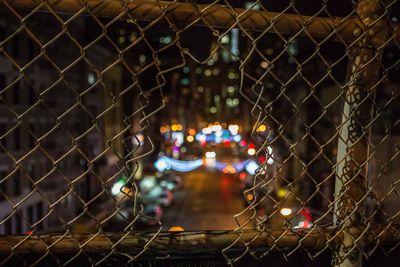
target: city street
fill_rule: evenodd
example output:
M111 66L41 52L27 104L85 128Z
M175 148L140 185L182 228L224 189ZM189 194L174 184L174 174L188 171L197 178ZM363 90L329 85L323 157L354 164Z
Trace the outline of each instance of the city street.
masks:
M233 217L237 213L241 212L244 208L243 196L240 191L240 185L237 176L222 173L201 168L200 170L182 174L184 185L184 190L175 193L173 204L164 210L162 221L165 231L174 226L180 226L187 230L224 230L233 229L238 226ZM241 215L241 224L245 219L245 215Z

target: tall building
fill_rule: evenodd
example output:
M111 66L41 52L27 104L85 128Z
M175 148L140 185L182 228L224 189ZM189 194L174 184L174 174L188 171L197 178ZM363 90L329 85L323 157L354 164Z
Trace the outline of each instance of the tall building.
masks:
M103 134L114 136L110 129L120 131L121 118L97 117L103 112L108 100L104 86L95 84L97 77L96 71L85 63L72 64L78 53L68 45L61 45L55 41L47 47L46 55L40 55L40 46L24 29L19 34L13 36L5 42L0 55L0 220L0 233L20 234L30 230L42 231L57 230L64 224L70 221L83 211L87 203L101 191L103 184L101 171L96 161L91 168L88 163L103 152L106 146ZM54 33L48 26L51 17L43 14L30 23L31 30L43 45L52 38ZM10 25L10 21L3 17L0 21L0 43L11 35L20 27L17 23ZM95 46L87 52L87 57L95 58L104 64L109 60L107 50L100 46ZM106 83L120 91L121 73L107 74ZM84 36L86 23L84 18L69 26L69 31ZM63 36L62 42L70 44L71 40Z

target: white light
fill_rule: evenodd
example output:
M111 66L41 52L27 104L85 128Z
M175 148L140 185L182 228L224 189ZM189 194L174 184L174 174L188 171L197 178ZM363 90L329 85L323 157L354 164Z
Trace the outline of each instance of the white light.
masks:
M124 181L120 180L118 182L114 183L114 184L111 189L111 191L112 195L116 196L117 195L120 193L121 193L121 191L124 185Z
M219 130L215 132L215 136L217 137L221 137L223 135L223 131L221 130Z
M205 127L207 128L203 128L202 131L204 134L211 134L212 133L212 129L209 127Z
M255 155L256 151L254 148L249 148L247 151L247 152L250 156Z
M221 125L214 125L211 127L212 131L216 132L221 131L222 127Z
M208 151L210 152L206 152L205 156L207 157L205 158L210 158L208 159L215 158L216 157L216 153L212 151Z
M267 163L267 164L272 165L274 162L274 158L273 160L274 155L273 154L273 150L271 146L269 146L267 147L268 153L267 158L268 156Z
M280 211L280 213L284 216L288 216L292 214L292 209L288 208L282 208Z
M237 125L229 125L228 127L229 131L233 134L232 135L238 134L237 133L239 129L239 126Z

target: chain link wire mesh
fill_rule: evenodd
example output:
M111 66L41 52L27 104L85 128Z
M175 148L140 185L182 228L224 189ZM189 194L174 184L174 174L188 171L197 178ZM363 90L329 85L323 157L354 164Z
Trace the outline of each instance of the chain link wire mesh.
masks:
M332 266L359 266L379 249L388 254L398 247L399 196L399 97L398 92L399 54L398 1L361 0L357 2L317 1L305 4L298 1L263 2L213 1L183 2L179 1L21 0L2 0L0 6L0 196L1 264L41 265L50 257L58 266L86 262L91 265L112 264L116 255L120 257L119 263L130 264L146 253L157 259L170 258L169 251L174 249L177 254L220 252L232 266L247 254L259 259L277 251L285 258L300 252L314 259L327 252L332 253ZM178 112L172 108L184 96L189 114L194 114L203 103L197 86L192 91L170 92L174 72L189 66L196 77L214 76L213 65L225 60L217 74L218 83L235 86L247 103L246 115L252 123L251 137L257 144L256 158L261 159L252 186L242 194L249 205L233 218L238 227L229 232L185 232L177 234L162 232L162 222L156 222L151 232L141 232L138 225L148 219L138 198L137 175L140 162L159 150L159 141L154 135L162 118ZM125 227L122 233L109 232L111 222L117 216L124 219ZM118 196L113 195L113 185L124 177ZM239 46L226 42L233 34L238 36ZM37 257L25 258L28 253L37 253ZM293 214L284 214L289 207ZM306 220L296 221L302 215Z

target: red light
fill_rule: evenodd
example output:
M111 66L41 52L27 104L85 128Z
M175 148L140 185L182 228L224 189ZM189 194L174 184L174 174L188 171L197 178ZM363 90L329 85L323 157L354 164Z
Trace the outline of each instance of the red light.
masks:
M246 173L242 172L241 172L239 176L240 180L242 180L243 181L246 177Z
M249 143L248 146L248 148L252 148L255 149L255 145L253 143Z
M262 155L259 157L259 161L262 165L266 160L266 156Z
M239 143L240 146L245 146L246 145L246 141L245 140L241 140Z
M305 208L302 209L300 213L301 213L301 214L308 222L312 222L312 214L310 210L311 209L309 209L305 207Z

